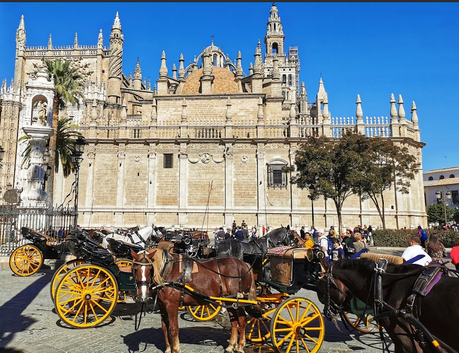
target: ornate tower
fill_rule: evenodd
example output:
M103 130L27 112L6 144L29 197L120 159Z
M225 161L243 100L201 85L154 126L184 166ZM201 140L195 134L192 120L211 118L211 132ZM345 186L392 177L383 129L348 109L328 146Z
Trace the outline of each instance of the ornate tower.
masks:
M119 16L117 11L111 32L110 37L110 49L109 70L109 74L107 90L107 96L109 104L121 104L121 93L122 71L122 67L123 47L124 37L122 34L121 26Z
M280 65L285 63L286 56L284 52L284 43L285 35L283 34L283 30L281 20L278 14L278 10L274 2L270 11L270 16L268 20L267 27L267 31L264 40L266 47L266 54L265 61L267 65L272 65L274 56L276 54Z

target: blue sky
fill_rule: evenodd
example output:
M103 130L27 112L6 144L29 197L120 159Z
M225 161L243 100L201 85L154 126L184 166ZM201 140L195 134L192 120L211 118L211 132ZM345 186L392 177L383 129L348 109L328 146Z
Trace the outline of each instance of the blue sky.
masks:
M410 111L412 101L416 102L422 141L427 144L423 149L423 171L459 166L458 140L459 64L459 2L277 2L285 36L285 48L297 46L301 65L300 82L304 81L310 102L315 99L321 75L328 93L331 115L337 117L355 117L356 97L360 93L364 116L389 116L391 93L402 95L407 118L411 118ZM166 53L169 74L174 62L178 69L180 53L184 55L186 65L214 40L214 44L219 46L233 61L241 50L243 70L247 74L259 39L265 53L264 40L271 2L65 2L60 3L38 2L1 2L0 7L0 80L7 79L8 85L14 76L15 35L21 16L24 15L28 46L46 46L51 33L54 47L72 45L77 32L79 45L96 45L100 28L104 36L104 45L108 46L109 35L117 10L120 17L124 40L123 72L127 75L134 70L136 62L139 57L143 77L151 79L152 85L158 78L162 50Z

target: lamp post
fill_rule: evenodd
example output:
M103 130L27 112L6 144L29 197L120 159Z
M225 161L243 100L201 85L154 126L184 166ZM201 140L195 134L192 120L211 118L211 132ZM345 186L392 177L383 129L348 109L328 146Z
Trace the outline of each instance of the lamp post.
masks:
M446 192L444 196L443 197L443 193L441 191L437 191L435 194L438 201L444 204L444 213L445 227L447 223L446 204L447 204L449 199L451 199L451 192L449 191Z
M0 169L2 166L2 162L4 157L5 149L4 151L3 147L0 146Z
M309 193L308 197L311 201L311 208L312 224L312 228L314 228L314 200L317 199L317 196L315 192L315 189L314 185L310 185L309 188Z
M86 143L85 138L79 135L75 142L74 149L72 155L72 160L74 168L75 174L75 178L74 201L74 208L75 212L74 223L74 227L76 230L78 223L78 202L79 180L79 170L81 163L83 160L82 156L83 154L84 146Z

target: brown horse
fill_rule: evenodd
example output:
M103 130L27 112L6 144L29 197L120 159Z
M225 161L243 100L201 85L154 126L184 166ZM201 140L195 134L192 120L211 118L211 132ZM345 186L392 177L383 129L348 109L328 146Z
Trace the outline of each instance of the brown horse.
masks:
M248 265L239 259L230 257L200 261L175 253L171 254L164 250L156 249L150 253L142 252L136 253L131 251L134 261L133 271L137 287L136 301L145 302L154 298L157 302L161 315L162 329L165 337L166 353L180 353L178 318L178 308L182 306L193 306L206 305L213 301L210 297L225 297L234 299L241 298L252 300L256 300L257 293L252 271ZM228 347L224 352L243 352L246 342L245 334L246 316L245 308L253 315L250 309L242 304L237 305L237 299L232 305L227 307L232 328Z
M394 265L389 263L385 269L378 268L373 260L365 259L341 259L330 266L325 260L320 261L325 270L323 279L319 280L317 293L320 301L325 304L324 311L329 304L345 309L350 298L354 296L368 304L370 308L374 307L378 309L374 317L387 332L394 344L394 353L459 352L459 342L457 338L457 332L453 328L459 320L459 307L456 303L459 292L459 279L447 276L448 269L441 266L433 282L427 282L426 277L420 277L424 272L424 267L411 264ZM414 290L415 284L420 282L430 283L425 289ZM435 264L425 269L430 271L435 270Z

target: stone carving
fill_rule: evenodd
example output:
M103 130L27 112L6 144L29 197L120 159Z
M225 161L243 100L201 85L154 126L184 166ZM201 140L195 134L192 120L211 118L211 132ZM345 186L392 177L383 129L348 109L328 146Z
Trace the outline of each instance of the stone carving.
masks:
M43 125L47 125L47 113L46 115L47 107L47 103L45 102L41 102L41 103L38 114L38 122L42 124Z

